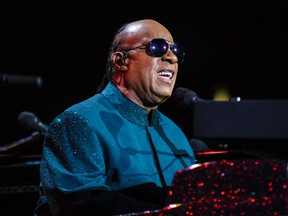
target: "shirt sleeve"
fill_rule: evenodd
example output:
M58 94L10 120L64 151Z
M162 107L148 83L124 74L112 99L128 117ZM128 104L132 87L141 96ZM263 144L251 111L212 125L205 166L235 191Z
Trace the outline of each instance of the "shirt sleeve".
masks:
M93 129L89 125L85 118L74 112L66 111L53 120L50 125L47 136L45 137L43 149L43 158L40 167L40 177L45 194L49 203L57 203L63 196L71 193L77 191L89 190L93 188L95 190L109 191L110 189L105 183L105 164L104 151Z

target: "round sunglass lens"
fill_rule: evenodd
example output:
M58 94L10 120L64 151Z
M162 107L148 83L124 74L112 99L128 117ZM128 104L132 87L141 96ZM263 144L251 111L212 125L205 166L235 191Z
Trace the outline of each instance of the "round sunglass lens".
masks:
M153 39L150 43L150 51L153 56L158 57L162 57L167 51L169 47L168 43L163 39Z
M173 53L177 56L179 62L183 62L184 61L184 57L185 55L183 47L179 44L174 43L171 48Z

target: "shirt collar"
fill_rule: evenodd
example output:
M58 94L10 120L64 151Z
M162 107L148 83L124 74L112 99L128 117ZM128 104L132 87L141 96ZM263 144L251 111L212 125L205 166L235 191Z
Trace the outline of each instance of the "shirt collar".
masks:
M155 109L151 111L151 121L149 125L149 123L147 114L146 109L143 108L139 106L123 95L115 85L111 82L108 83L108 84L102 92L102 93L107 100L117 109L124 118L133 123L140 125L146 126L153 125L151 126L159 125L160 119L160 114L158 108Z

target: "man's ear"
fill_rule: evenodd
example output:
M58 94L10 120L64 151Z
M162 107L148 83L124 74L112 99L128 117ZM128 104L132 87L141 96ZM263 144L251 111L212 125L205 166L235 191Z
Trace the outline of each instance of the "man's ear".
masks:
M113 58L113 64L117 69L118 70L123 71L123 72L127 70L127 61L126 63L127 56L127 52L123 51L121 52L115 52Z

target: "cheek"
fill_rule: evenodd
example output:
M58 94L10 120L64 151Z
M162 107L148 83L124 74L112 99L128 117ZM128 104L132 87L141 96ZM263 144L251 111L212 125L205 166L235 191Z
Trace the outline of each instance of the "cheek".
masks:
M157 64L154 63L150 61L143 61L141 65L139 65L137 69L137 75L138 73L139 77L146 78L146 79L155 75L156 73L157 75Z
M157 58L155 58L148 56L144 56L143 58L142 56L140 61L134 61L130 66L129 70L127 74L127 79L139 81L137 82L148 82L153 79L153 77L157 75L158 65L158 63Z

